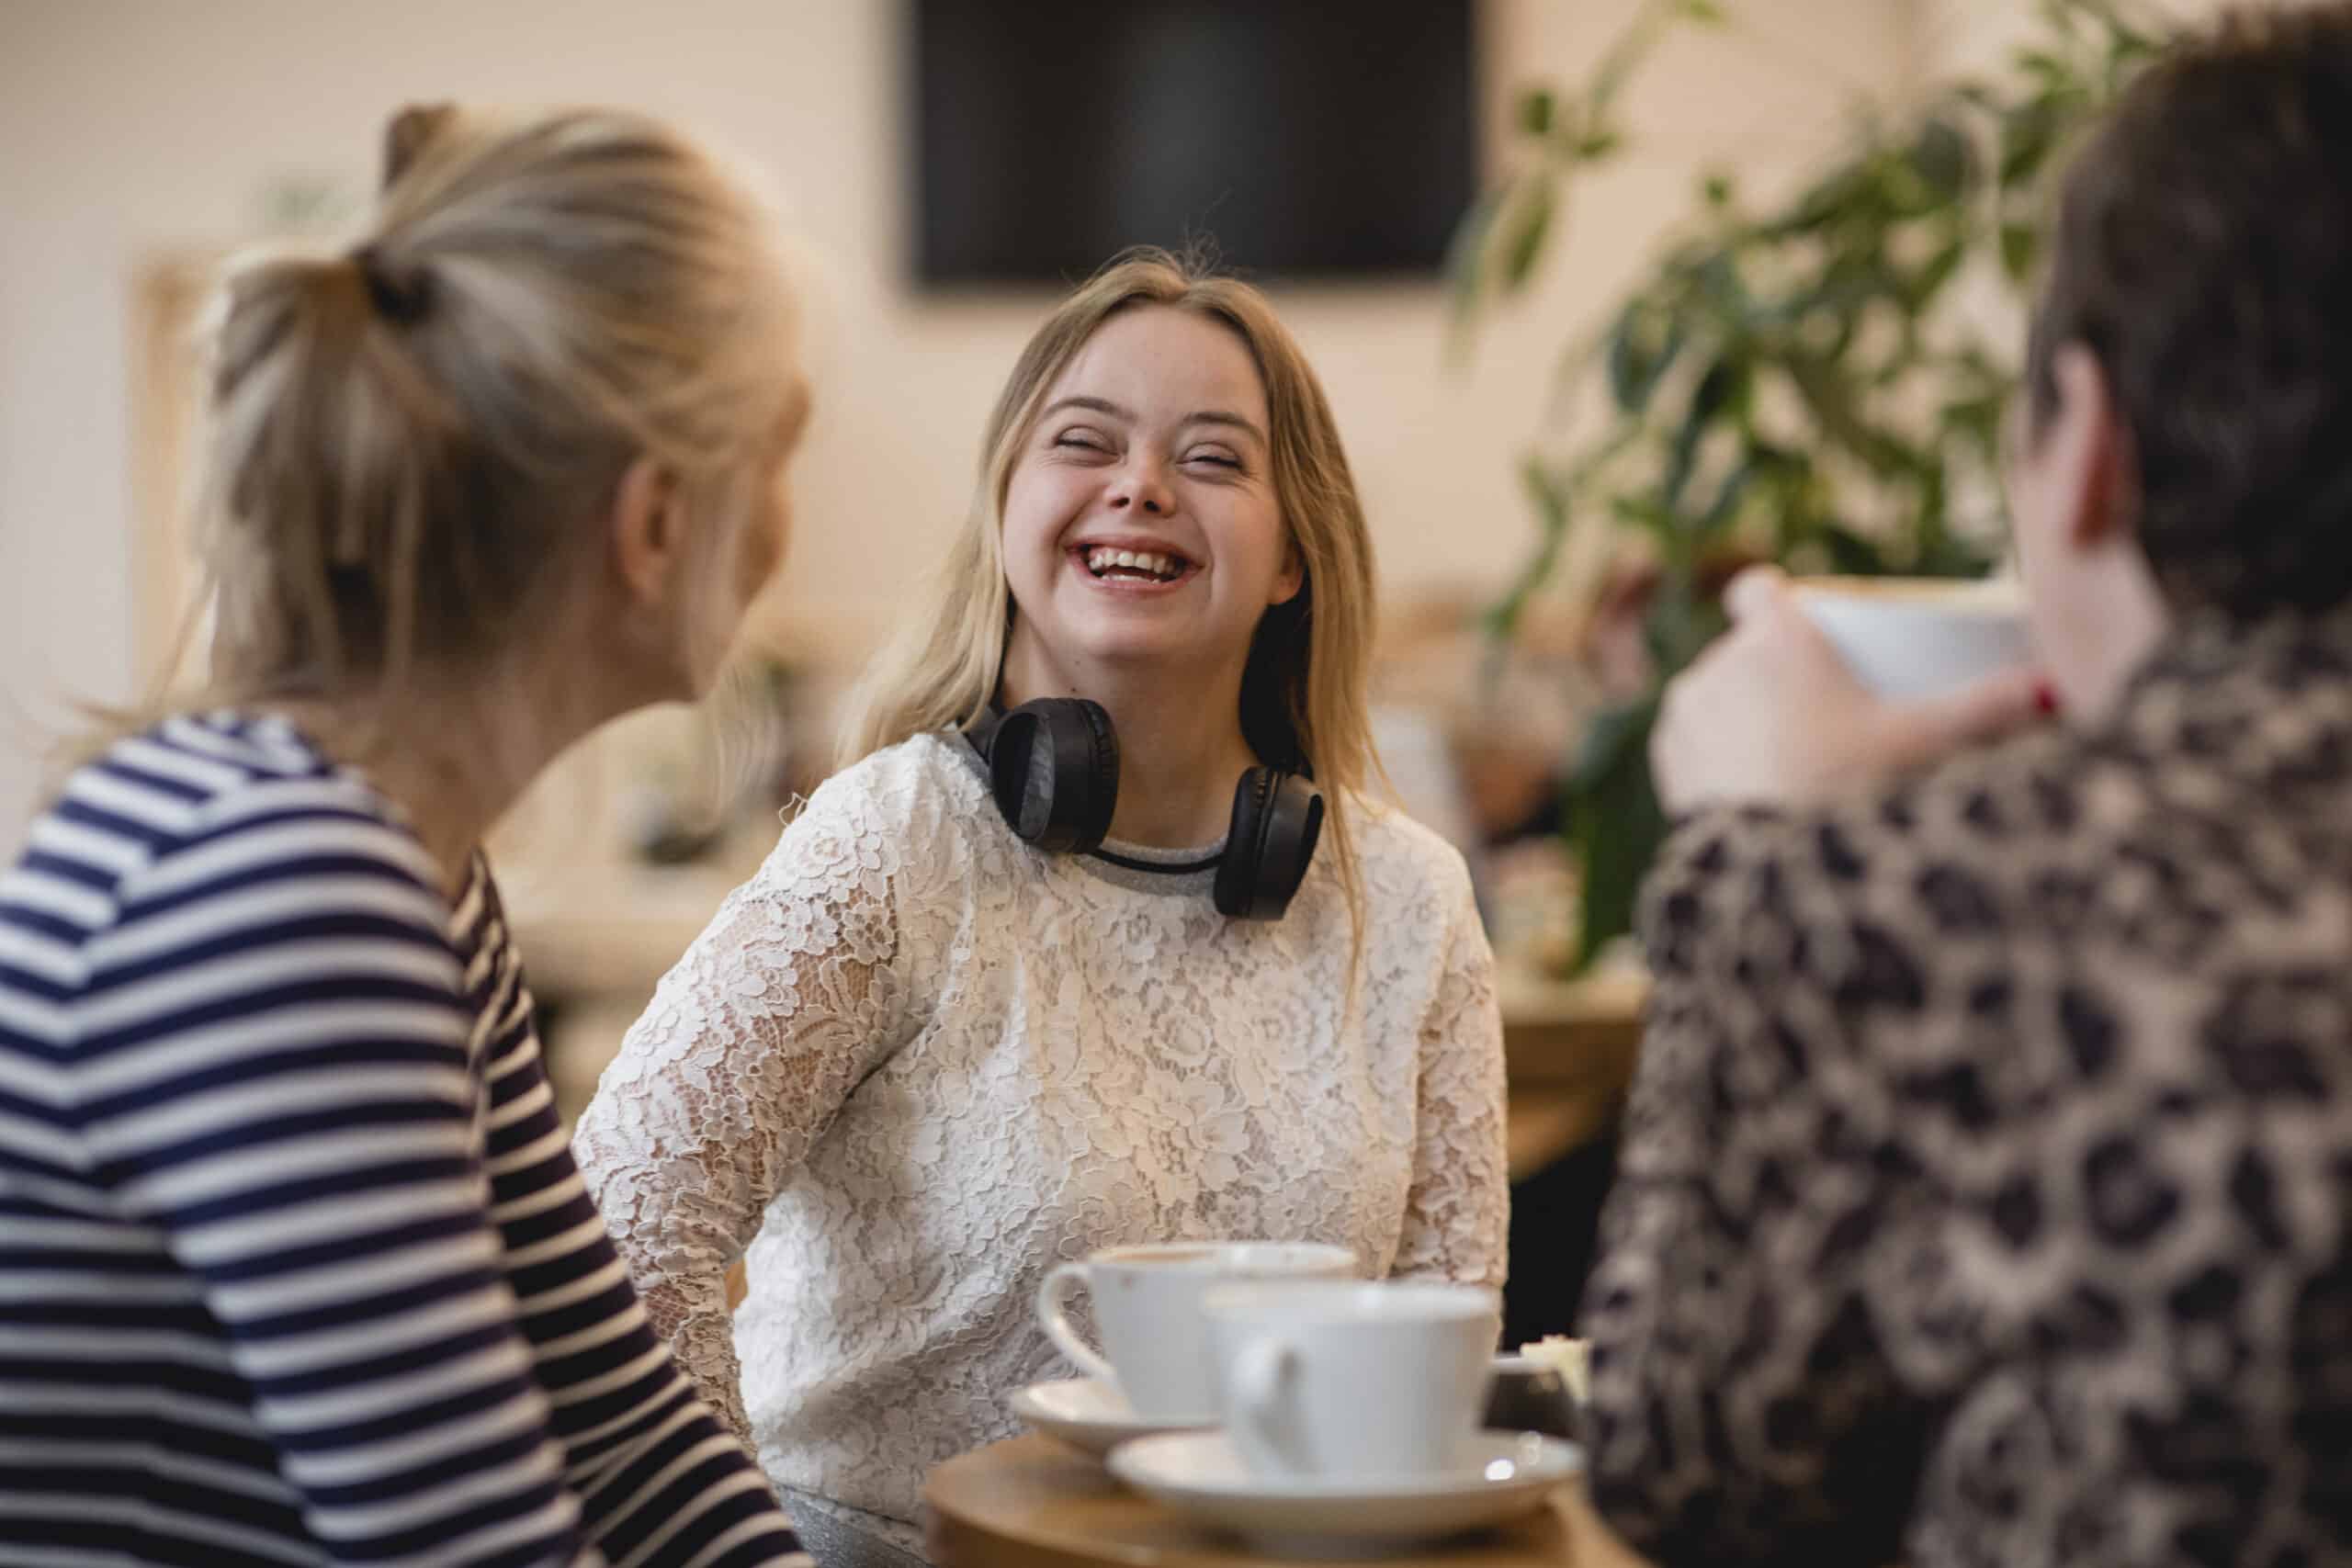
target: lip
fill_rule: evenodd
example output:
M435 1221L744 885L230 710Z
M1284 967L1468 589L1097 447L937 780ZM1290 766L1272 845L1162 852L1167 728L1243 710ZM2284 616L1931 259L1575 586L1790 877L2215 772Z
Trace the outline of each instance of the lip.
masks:
M1139 534L1105 534L1090 536L1069 542L1064 552L1072 572L1090 589L1108 593L1134 597L1147 597L1178 591L1202 573L1204 568L1193 552L1157 536ZM1104 548L1182 558L1187 564L1178 576L1166 581L1125 578L1098 578L1085 562L1091 551Z

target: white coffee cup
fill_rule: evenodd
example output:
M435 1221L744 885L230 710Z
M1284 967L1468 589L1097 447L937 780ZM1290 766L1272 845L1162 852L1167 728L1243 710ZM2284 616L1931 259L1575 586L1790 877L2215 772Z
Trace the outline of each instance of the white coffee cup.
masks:
M1123 1247L1097 1251L1081 1262L1058 1264L1044 1280L1035 1301L1039 1319L1055 1346L1085 1373L1115 1384L1137 1416L1148 1421L1209 1423L1216 1415L1201 1314L1203 1294L1230 1281L1262 1279L1344 1279L1355 1272L1356 1254L1345 1247L1309 1243L1204 1242ZM1068 1315L1068 1296L1083 1284L1104 1349L1100 1354L1080 1338Z
M1792 581L1797 602L1865 685L1889 699L1910 700L1942 695L2006 669L2030 663L2032 653L2024 587L2013 578L1973 581L1908 578L1816 577Z
M1499 1296L1485 1287L1431 1282L1300 1281L1224 1286L1209 1293L1203 1305L1227 1437L1252 1473L1267 1477L1361 1480L1434 1476L1457 1469L1479 1427L1500 1328Z

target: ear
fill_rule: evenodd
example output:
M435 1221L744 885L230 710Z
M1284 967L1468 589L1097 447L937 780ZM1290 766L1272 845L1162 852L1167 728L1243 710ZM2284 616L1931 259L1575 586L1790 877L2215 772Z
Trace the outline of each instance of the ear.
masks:
M2086 346L2071 343L2058 349L2052 367L2060 397L2041 439L2052 445L2047 458L2067 504L2066 532L2071 542L2079 547L2104 544L2137 529L2138 461L2130 433L2118 412L2105 369Z
M1305 585L1306 572L1304 559L1295 538L1286 534L1283 547L1283 561L1269 595L1268 606L1284 604L1295 599Z
M607 524L616 569L630 599L639 607L652 607L666 602L687 566L685 556L688 534L683 488L669 470L650 457L641 457L631 463L615 489Z

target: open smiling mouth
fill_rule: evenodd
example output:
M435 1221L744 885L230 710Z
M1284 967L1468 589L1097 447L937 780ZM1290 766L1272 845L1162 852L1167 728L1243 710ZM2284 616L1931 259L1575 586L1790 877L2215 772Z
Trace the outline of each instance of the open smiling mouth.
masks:
M1167 583L1181 580L1193 570L1193 564L1182 556L1162 552L1141 552L1105 547L1075 548L1071 553L1097 580Z

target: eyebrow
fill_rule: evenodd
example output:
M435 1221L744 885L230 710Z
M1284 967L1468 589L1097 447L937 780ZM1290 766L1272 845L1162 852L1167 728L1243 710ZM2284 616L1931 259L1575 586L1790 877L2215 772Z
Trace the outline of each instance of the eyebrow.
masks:
M1132 423L1136 418L1132 411L1109 400L1083 395L1074 395L1058 400L1040 413L1041 420L1065 410L1076 409L1097 412ZM1241 414L1227 411L1208 410L1188 414L1182 424L1212 424L1238 428L1265 445L1266 438L1255 423Z

